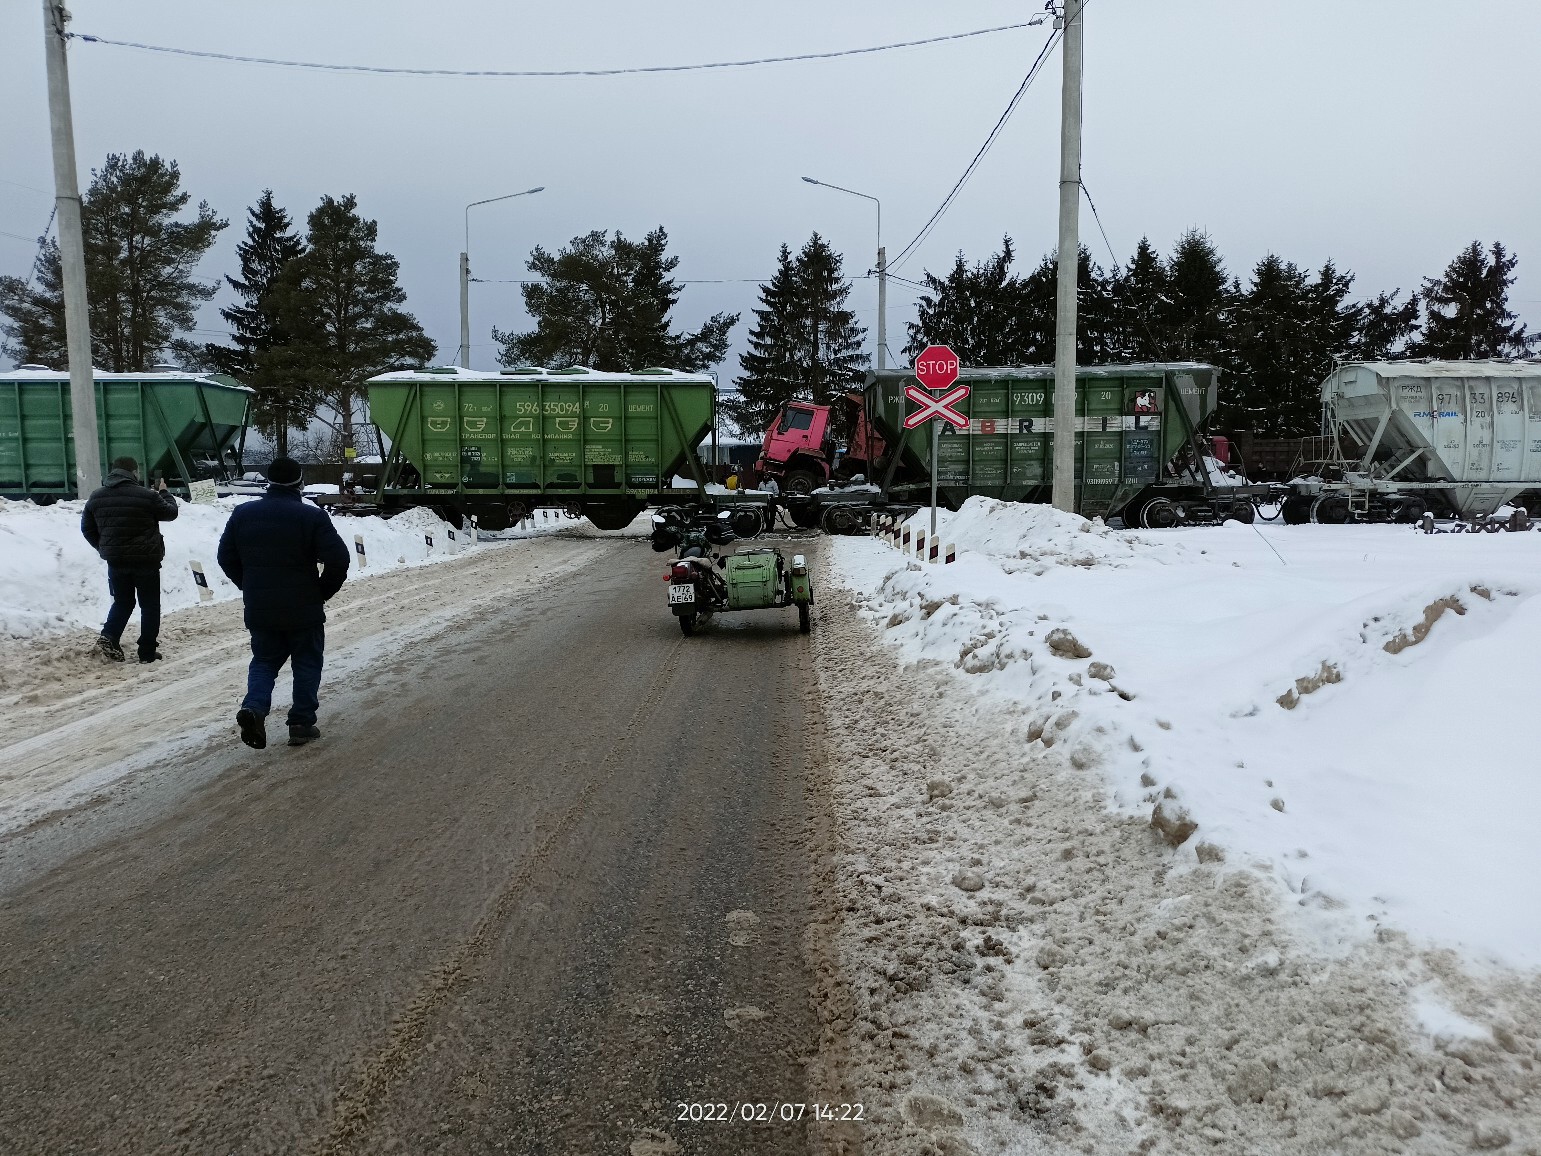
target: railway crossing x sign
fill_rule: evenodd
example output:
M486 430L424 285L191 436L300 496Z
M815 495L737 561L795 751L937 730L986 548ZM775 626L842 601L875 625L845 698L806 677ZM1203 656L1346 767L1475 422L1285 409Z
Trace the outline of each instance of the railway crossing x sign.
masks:
M951 407L969 397L970 389L967 385L959 385L938 397L916 386L906 386L905 395L921 408L906 417L903 424L905 429L913 429L933 419L943 420L960 429L968 428L969 419Z

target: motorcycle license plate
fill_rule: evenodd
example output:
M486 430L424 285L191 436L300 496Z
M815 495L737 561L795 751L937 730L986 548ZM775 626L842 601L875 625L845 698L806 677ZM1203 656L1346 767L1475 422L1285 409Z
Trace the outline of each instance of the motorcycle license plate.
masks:
M693 604L696 600L695 586L686 584L682 585L671 585L669 589L669 605L686 604Z

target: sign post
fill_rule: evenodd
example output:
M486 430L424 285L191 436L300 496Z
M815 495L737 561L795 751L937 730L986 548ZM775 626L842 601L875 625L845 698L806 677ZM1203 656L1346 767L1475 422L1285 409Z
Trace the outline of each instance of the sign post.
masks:
M940 431L942 422L946 421L961 429L967 429L970 421L951 406L969 398L970 388L966 385L954 386L960 371L959 358L947 345L930 345L915 360L915 377L926 390L906 386L905 395L920 407L905 419L904 428L913 429L928 421L932 422L932 441L930 462L931 482L931 539L935 539L937 532L937 519ZM939 396L924 391L947 390Z

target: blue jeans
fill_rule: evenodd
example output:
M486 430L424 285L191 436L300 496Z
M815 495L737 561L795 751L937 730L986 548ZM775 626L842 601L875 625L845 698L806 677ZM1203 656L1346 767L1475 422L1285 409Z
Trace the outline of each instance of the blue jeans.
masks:
M248 673L248 689L241 707L264 717L270 712L272 694L277 677L286 660L290 662L294 685L292 702L287 719L288 726L308 726L316 722L325 641L323 625L292 630L278 630L250 628L252 657Z
M113 603L101 633L118 645L137 602L141 618L138 652L141 658L155 653L161 617L160 566L142 567L125 567L108 564L108 583Z

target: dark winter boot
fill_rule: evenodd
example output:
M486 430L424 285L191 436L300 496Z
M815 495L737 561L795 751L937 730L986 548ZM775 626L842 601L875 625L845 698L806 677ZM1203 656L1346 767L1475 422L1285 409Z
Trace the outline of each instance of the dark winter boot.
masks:
M125 655L120 645L104 635L100 635L93 648L95 653L109 660L119 662L125 661Z
M309 725L290 725L288 745L293 746L301 746L321 738L321 732L315 724Z
M152 648L148 651L141 650L138 656L138 660L141 664L150 663L162 660L163 656L159 653L158 649Z
M243 743L255 749L264 749L267 743L264 718L249 709L242 708L237 712L236 719Z

